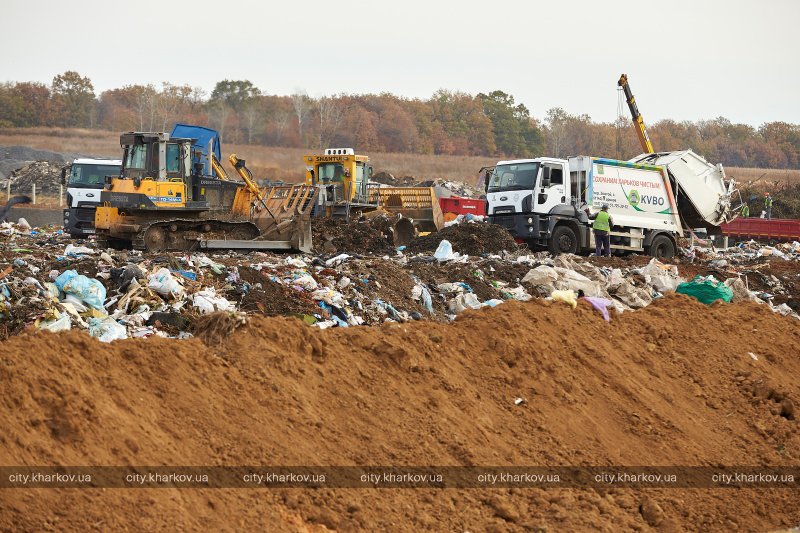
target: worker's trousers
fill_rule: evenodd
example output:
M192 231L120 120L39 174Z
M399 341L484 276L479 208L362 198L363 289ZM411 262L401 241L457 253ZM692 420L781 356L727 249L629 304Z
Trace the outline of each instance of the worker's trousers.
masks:
M610 246L610 237L607 231L598 230L594 230L595 243L596 247L596 255L598 256L605 255L611 257Z
M771 214L772 208L773 207L770 206L766 207L766 217L768 220L771 219Z

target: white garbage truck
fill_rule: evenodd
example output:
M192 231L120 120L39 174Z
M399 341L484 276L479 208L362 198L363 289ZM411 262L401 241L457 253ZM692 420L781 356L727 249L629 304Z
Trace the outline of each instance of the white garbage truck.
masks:
M535 247L547 247L552 253L580 253L595 249L590 216L608 204L613 223L610 234L612 251L627 251L644 253L659 257L673 257L677 249L676 239L692 228L705 228L709 234L719 234L719 225L735 218L730 202L736 189L733 180L726 180L723 166L711 164L690 150L643 154L629 161L586 156L573 157L566 159L544 157L497 162L495 167L487 169L484 184L486 190L488 221L507 228L515 238Z
M104 188L106 176L117 176L121 173L122 160L79 158L62 168L61 182L67 187L67 205L63 212L64 226L64 231L76 238L85 237L96 233L94 224L96 207L100 206L100 195Z

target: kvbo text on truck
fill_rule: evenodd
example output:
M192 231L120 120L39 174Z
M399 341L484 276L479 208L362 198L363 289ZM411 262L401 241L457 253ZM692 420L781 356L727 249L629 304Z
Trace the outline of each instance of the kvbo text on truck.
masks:
M583 156L562 159L546 157L498 162L495 167L487 172L486 187L489 221L506 227L515 237L532 245L547 247L552 253L578 253L594 249L592 228L587 212L594 213L607 203L614 225L610 233L612 250L642 252L658 257L673 257L677 248L676 238L682 236L685 229L704 228L711 234L719 234L719 225L732 219L731 198L734 192L734 181L726 182L722 165L714 166L690 150L641 155L629 161Z

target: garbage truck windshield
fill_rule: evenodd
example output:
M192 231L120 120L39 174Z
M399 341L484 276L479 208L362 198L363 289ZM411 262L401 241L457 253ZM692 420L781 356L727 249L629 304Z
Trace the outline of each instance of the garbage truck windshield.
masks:
M539 163L532 162L498 165L490 176L489 186L487 192L498 192L510 190L529 190L534 188L539 168Z
M90 187L99 188L103 187L105 176L120 176L121 167L117 165L83 164L73 164L70 174L68 185L72 187Z

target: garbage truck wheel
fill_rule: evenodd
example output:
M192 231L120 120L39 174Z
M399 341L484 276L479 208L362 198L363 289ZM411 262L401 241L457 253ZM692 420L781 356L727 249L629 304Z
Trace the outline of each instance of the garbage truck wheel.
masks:
M650 255L657 258L667 258L665 259L673 258L675 254L675 248L671 239L665 235L658 235L652 239L650 246Z
M577 253L578 249L578 240L574 230L569 225L558 225L554 230L550 239L549 248L550 252L554 254L569 253Z

